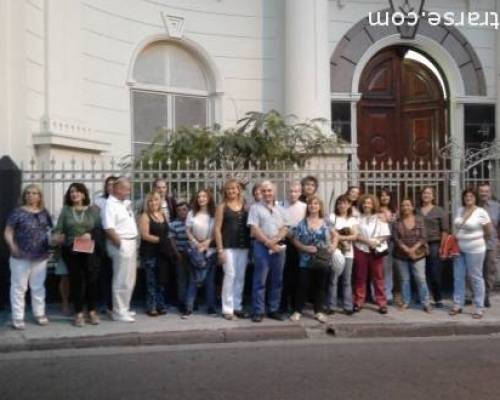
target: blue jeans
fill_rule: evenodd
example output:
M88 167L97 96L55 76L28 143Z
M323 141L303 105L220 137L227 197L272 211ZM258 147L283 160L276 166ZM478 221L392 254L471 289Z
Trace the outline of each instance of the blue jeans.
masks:
M146 304L147 310L161 310L166 309L165 296L165 288L157 283L157 277L158 259L154 257L143 259L143 264L145 269L146 277L146 289L147 287Z
M197 276L200 271L195 271L195 269L190 262L189 267L190 270L188 288L187 286L185 305L187 310L192 311L198 290L198 287L205 285L205 298L207 309L215 309L215 277L216 257L216 253L208 258L206 269L206 275L201 283L197 281Z
M339 279L341 280L343 299L343 310L353 310L353 300L352 277L353 258L345 258L345 263L343 271L340 275L332 269L330 273L328 292L326 306L330 309L334 310L337 306L338 288L338 283Z
M284 251L277 253L269 254L269 249L259 242L255 240L253 251L254 252L255 266L253 278L252 297L252 306L254 315L261 315L265 313L266 285L267 279L269 274L269 281L270 287L267 296L268 312L277 312L280 305L282 287L282 283L285 255Z
M429 242L429 254L426 259L426 272L428 284L433 296L435 302L442 302L442 271L443 265L439 255L440 242Z
M426 281L425 268L425 258L416 261L396 259L396 262L401 281L401 287L403 300L405 304L410 304L411 300L411 293L410 272L413 276L418 290L420 302L423 306L429 305L430 300L429 293Z
M460 252L459 256L454 258L453 263L454 288L453 299L454 305L460 308L464 307L465 297L465 282L466 274L470 281L474 295L474 302L477 309L479 310L484 307L485 289L485 285L483 277L483 265L485 256L485 252L477 253L470 253Z

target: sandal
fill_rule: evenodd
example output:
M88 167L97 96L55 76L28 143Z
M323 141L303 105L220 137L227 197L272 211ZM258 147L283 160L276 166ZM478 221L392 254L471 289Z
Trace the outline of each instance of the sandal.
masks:
M462 308L460 308L455 306L450 309L449 314L451 316L456 316L457 314L461 314L462 312Z

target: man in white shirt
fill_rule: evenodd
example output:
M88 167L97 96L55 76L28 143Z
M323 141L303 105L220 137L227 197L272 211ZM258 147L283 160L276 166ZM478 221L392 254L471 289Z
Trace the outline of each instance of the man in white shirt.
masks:
M131 191L131 184L129 179L122 176L115 181L113 188L113 194L109 196L106 202L103 225L107 238L107 250L112 260L113 268L112 291L113 315L114 320L125 322L134 322L135 320L129 311L131 299L136 280L137 258L137 241L138 233L135 218L132 209L130 200L128 198Z
M255 268L253 277L252 298L252 306L253 310L252 321L261 323L266 309L266 298L268 317L273 319L284 320L283 316L279 311L282 287L282 277L285 258L285 246L280 245L287 233L287 219L286 214L282 207L275 205L275 186L269 180L262 183L261 190L263 198L261 202L252 205L249 212L247 223L251 230L251 234L255 241L253 250L255 261ZM266 289L268 285L268 274L269 276L269 289L266 297Z

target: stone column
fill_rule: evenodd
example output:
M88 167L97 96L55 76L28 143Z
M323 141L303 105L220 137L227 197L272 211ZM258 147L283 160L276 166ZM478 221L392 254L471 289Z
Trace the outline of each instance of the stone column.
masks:
M328 21L329 9L328 0L286 0L285 61L285 115L295 114L300 120L316 118L323 118L328 121L321 128L326 132L331 132L330 85L328 35Z

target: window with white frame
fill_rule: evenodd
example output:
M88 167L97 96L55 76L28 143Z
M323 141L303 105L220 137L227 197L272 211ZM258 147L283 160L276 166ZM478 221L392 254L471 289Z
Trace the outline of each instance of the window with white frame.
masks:
M179 45L165 41L153 43L145 48L138 57L133 70L134 85L132 91L133 126L132 141L132 152L134 156L139 156L143 150L151 144L159 135L168 130L174 130L184 127L198 126L203 127L210 125L210 81L203 65L194 55Z

